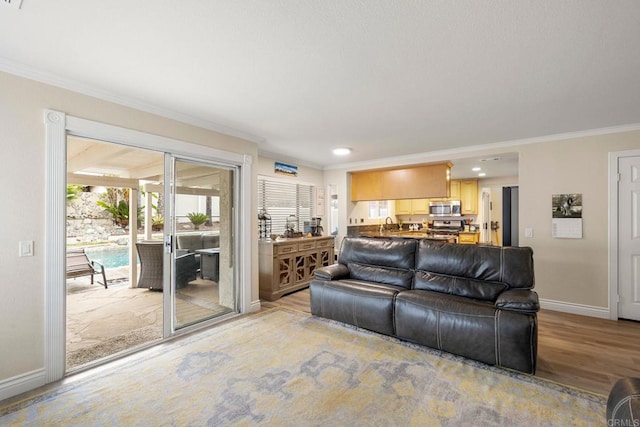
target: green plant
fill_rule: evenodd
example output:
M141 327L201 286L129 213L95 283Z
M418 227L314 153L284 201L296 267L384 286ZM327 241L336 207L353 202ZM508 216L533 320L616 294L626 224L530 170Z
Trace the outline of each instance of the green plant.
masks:
M164 225L164 219L162 215L157 215L152 218L152 230L157 231L159 231L163 229Z
M98 200L96 203L110 214L117 225L123 228L127 227L129 224L129 205L128 201L129 195L129 189L125 189L107 188L106 195L106 200ZM140 222L143 206L138 206L137 210L138 222Z
M191 222L194 226L194 229L198 230L201 224L202 225L203 224L209 219L207 215L202 213L198 213L192 212L193 213L188 213L187 216Z
M70 184L71 185L67 185L67 201L70 201L78 198L79 194L84 191L84 186L80 185Z
M129 204L125 200L121 200L115 203L110 203L99 199L96 203L101 207L105 209L113 218L116 224L124 228L128 225L129 221Z

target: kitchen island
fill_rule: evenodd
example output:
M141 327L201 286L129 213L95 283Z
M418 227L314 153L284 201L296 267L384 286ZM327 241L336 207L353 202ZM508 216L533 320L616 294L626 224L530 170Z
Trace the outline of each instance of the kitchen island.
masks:
M309 237L278 239L274 240L268 239L259 239L259 290L260 298L269 301L274 301L286 294L308 287L316 268L329 265L334 263L334 236L320 236L318 237Z

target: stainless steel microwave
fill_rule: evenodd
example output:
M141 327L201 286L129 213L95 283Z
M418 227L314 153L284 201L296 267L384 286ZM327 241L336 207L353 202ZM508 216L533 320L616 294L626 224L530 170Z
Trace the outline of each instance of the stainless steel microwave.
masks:
M450 201L429 201L429 216L444 216L448 217L453 216L461 216L461 202L458 200L454 200Z

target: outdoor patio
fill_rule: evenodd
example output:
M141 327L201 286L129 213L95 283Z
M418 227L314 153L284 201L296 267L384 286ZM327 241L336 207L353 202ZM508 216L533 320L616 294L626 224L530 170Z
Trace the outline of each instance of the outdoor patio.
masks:
M162 315L163 293L142 288L131 288L128 279L128 267L106 269L108 284L107 290L99 283L90 284L90 277L83 277L67 280L67 369L72 369L118 352L140 346L162 338ZM179 324L186 325L201 319L215 316L232 311L225 307L218 305L218 283L205 279L198 279L190 282L187 287L179 289L176 296L176 310Z

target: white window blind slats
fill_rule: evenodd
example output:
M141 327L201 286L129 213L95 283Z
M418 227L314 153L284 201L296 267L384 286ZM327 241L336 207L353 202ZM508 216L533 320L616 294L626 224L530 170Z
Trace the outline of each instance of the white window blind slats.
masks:
M284 234L286 227L286 220L291 215L297 216L298 222L296 231L304 231L304 221L310 221L312 214L312 204L313 186L288 183L260 178L258 181L258 210L263 209L271 216L272 224L272 232L278 234Z

